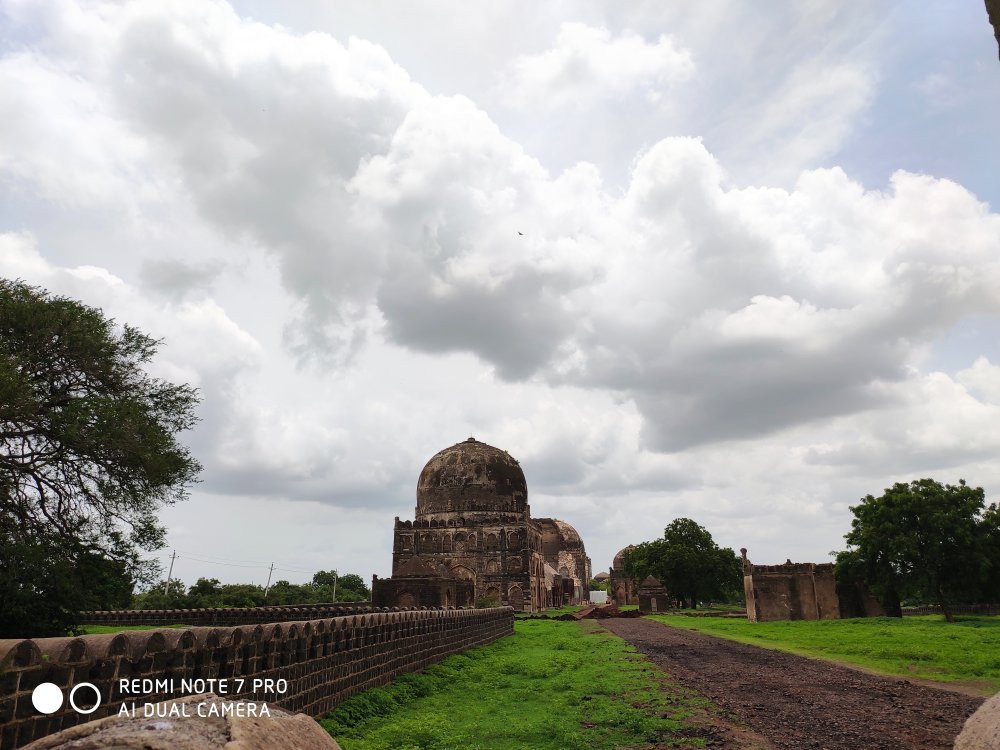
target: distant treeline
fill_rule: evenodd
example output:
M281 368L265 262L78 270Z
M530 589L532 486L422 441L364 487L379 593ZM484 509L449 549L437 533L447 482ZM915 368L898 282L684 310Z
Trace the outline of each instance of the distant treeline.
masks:
M319 571L313 577L311 582L303 584L293 584L285 580L276 581L266 591L263 586L252 584L222 584L217 579L199 578L195 584L185 590L184 584L179 578L161 583L144 592L132 595L131 609L187 609L305 604L332 602L353 602L370 600L371 593L361 576L353 573L338 575L332 571Z

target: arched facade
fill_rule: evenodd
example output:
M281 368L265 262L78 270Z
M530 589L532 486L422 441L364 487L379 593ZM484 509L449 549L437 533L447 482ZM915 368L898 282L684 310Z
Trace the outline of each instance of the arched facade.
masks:
M567 567L571 602L584 601L588 595L589 565L579 536L570 525L556 519L531 519L527 485L518 461L504 451L471 438L439 452L428 461L418 477L414 521L395 520L392 579L373 579L373 599L376 606L394 606L388 592L398 590L393 582L409 571L437 567L444 579L472 583L472 602L461 601L463 589L454 590L454 607L491 599L520 610L537 611L565 598L566 584L561 583L557 598L546 584L543 534L549 534L548 549ZM442 606L445 600L444 591L452 588L431 583L425 593L417 597L420 606ZM414 567L414 559L426 562ZM436 598L437 604L426 604Z

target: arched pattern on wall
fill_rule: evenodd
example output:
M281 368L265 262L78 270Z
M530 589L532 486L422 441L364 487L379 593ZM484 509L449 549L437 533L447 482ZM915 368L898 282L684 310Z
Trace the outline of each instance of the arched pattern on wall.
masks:
M416 606L416 599L414 595L408 591L404 591L397 597L395 606L402 608L412 608Z
M518 585L512 585L508 591L508 604L516 611L523 609L523 589Z

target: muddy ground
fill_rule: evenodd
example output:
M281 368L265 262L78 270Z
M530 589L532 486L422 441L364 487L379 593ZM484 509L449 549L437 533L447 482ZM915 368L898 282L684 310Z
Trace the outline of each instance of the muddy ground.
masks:
M817 660L743 644L670 627L645 619L606 619L600 624L636 647L681 684L704 695L736 723L751 730L743 742L757 734L775 748L839 750L923 750L951 748L965 720L984 699L915 684L905 680L877 676ZM722 726L712 746L729 748L741 746Z

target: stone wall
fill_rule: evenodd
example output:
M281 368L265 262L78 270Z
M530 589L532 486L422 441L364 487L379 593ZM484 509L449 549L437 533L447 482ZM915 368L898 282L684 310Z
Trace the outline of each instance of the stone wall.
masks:
M155 626L183 625L215 627L321 619L373 612L374 608L371 602L356 602L352 603L331 603L238 608L176 609L164 610L126 610L81 612L78 621L82 625L136 626L140 625Z
M962 604L948 606L952 615L1000 615L1000 604L974 604L970 605ZM938 615L944 614L939 606L910 607L905 607L901 609L904 616Z
M643 613L649 613L664 612L669 609L669 597L668 592L661 582L650 574L640 585L638 591L639 611Z
M742 553L744 584L748 619L754 621L838 619L840 615L838 598L832 563L793 563L789 561L779 565L754 565L748 561L745 548Z
M17 748L32 740L88 720L116 714L124 702L152 703L184 697L176 691L130 696L121 693L119 679L148 678L158 680L230 679L226 698L260 701L314 716L324 714L350 695L386 683L400 673L413 671L451 655L513 633L513 611L507 607L490 609L394 611L292 622L123 632L79 637L0 640L0 749ZM50 715L39 714L32 705L32 690L42 682L55 683L67 695L71 687L82 682L92 682L101 693L101 705L92 715L79 715L64 702L62 708ZM250 689L254 678L288 680L284 694ZM241 689L236 689L238 679L246 680Z

